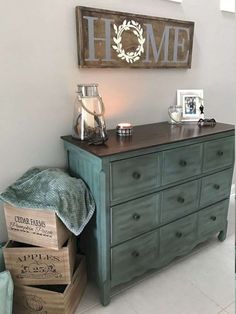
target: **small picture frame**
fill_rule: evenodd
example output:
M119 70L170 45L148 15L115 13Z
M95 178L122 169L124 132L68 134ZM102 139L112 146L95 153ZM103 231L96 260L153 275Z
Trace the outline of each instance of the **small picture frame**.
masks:
M197 122L200 118L201 113L200 108L201 105L203 105L203 90L177 90L177 106L181 106L182 108L182 122Z

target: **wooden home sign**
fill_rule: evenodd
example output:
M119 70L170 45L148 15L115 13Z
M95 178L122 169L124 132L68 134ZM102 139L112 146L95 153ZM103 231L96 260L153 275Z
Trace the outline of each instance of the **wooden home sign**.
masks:
M126 13L83 7L76 7L78 45L79 67L119 67L142 68L191 68L191 63L194 26L194 22L184 21Z

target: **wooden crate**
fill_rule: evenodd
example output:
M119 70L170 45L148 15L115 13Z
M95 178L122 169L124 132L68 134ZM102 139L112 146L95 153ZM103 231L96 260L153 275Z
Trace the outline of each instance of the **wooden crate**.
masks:
M57 250L61 248L65 242L71 235L71 233L65 226L57 216L54 211L33 209L26 209L14 207L6 203L4 206L8 235L9 239L15 241L29 244Z
M35 313L46 314L73 314L77 307L85 289L87 281L86 267L85 262L85 258L80 256L76 269L73 276L72 283L68 285L46 286L35 286L37 287L23 286L15 285L14 290L14 295L13 314L31 314Z
M76 240L74 236L72 236L59 251L31 246L10 240L5 246L3 251L6 267L11 273L14 283L25 285L67 284L71 283L75 263L76 249Z

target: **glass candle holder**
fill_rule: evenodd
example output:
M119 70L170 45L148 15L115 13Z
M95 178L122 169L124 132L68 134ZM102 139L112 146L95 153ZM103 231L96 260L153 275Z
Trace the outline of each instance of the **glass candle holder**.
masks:
M133 128L131 123L119 123L116 128L117 135L120 136L131 136L132 134L132 130Z
M180 106L171 106L168 108L169 122L171 124L180 124L182 121L182 107Z

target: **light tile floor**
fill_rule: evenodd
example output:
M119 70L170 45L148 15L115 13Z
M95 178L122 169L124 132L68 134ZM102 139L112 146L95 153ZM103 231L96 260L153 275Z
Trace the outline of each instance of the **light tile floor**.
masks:
M89 283L79 306L75 314L183 314L235 314L235 301L234 248L235 238L234 234L235 226L235 198L233 197L230 202L228 235L226 240L221 243L215 238L197 247L192 253L185 257L177 260L164 269L145 278L135 285L127 289L112 297L110 305L106 307L100 305L97 288L91 283Z

